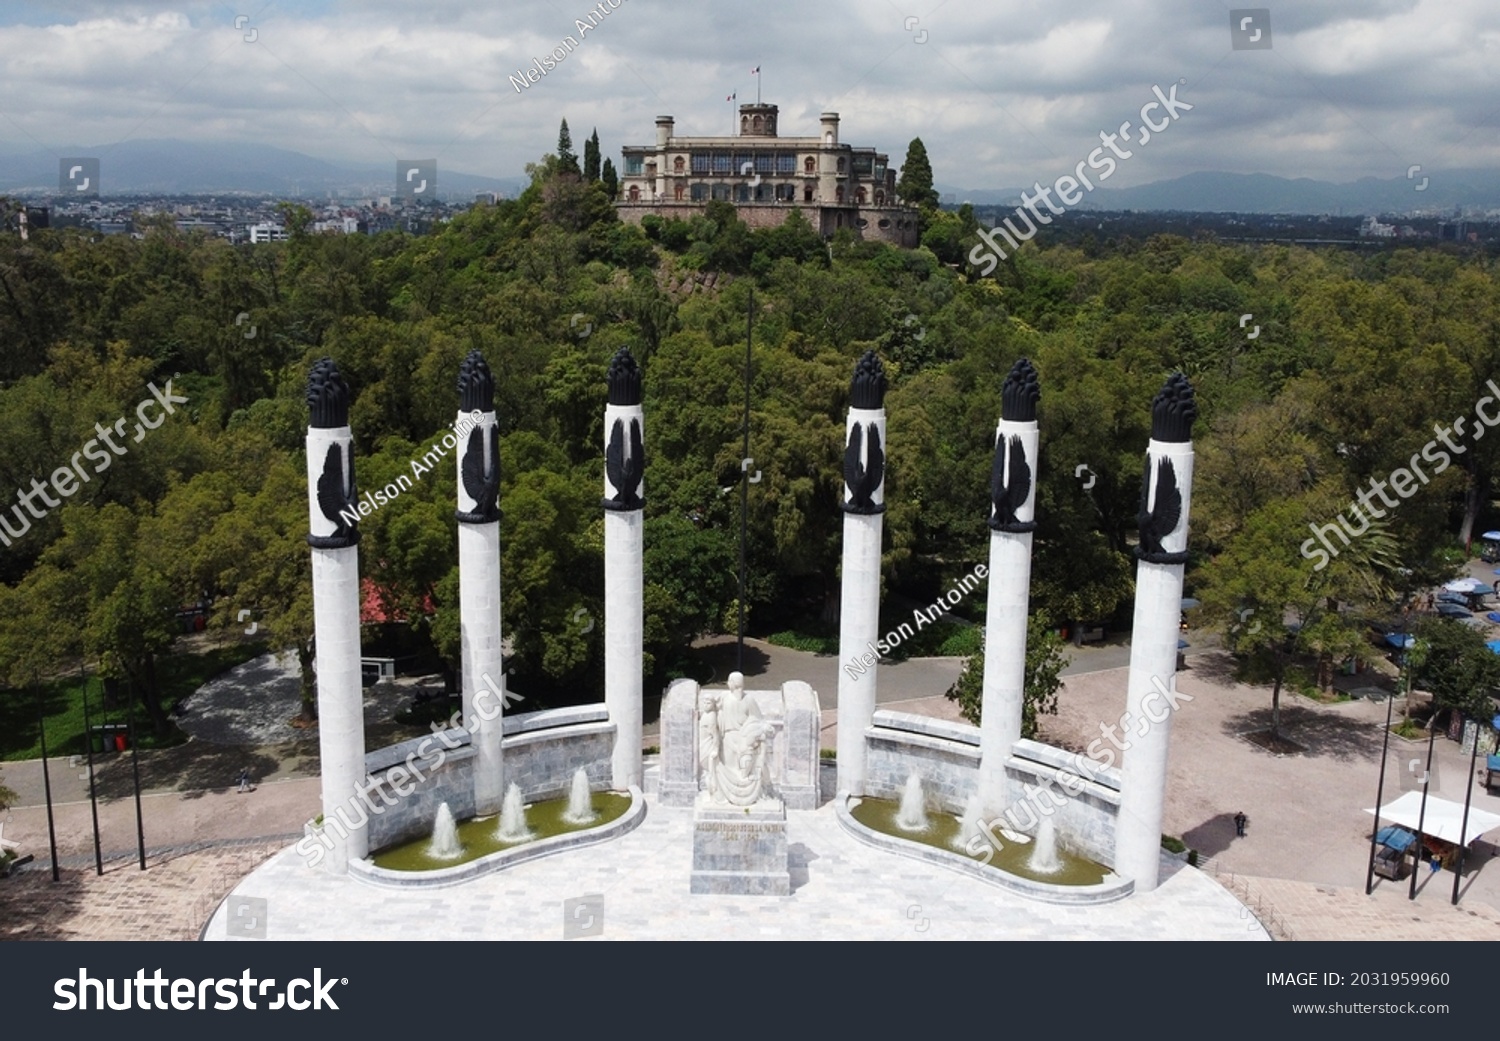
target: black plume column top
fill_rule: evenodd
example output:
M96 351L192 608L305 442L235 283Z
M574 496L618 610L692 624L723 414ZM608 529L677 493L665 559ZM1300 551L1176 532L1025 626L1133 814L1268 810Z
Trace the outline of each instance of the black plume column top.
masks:
M1013 366L1002 385L1002 420L1014 422L1031 422L1036 420L1040 390L1037 372L1028 359L1022 357Z
M465 413L494 411L494 379L491 371L479 350L472 350L460 365L457 387L461 399L459 408Z
M608 404L616 406L638 406L642 404L642 372L628 349L621 347L611 359L606 378L608 387Z
M1152 412L1152 439L1165 443L1183 443L1191 440L1191 429L1197 414L1194 389L1185 376L1179 372L1170 376L1153 401Z
M856 364L851 386L851 407L859 409L874 410L883 408L883 400L888 387L888 382L881 361L872 349L864 353Z
M348 387L331 358L323 358L316 363L310 373L307 391L307 401L310 411L310 426L314 428L330 429L348 426L350 396Z

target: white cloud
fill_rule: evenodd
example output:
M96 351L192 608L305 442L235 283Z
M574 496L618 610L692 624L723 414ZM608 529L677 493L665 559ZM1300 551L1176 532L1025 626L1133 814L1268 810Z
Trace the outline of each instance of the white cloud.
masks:
M0 146L9 151L103 147L127 138L234 140L293 149L338 162L436 155L447 169L512 176L555 144L558 120L568 118L578 146L596 124L608 154L652 139L655 115L674 114L680 133L724 133L732 123L726 93L754 100L753 65L764 67L764 99L781 105L784 133L812 133L823 108L841 111L845 140L881 148L899 162L911 137L922 136L940 182L962 187L1015 186L1061 172L1149 99L1151 86L1186 79L1180 95L1196 106L1113 183L1134 184L1208 168L1349 181L1361 176L1400 177L1408 162L1465 166L1500 164L1493 100L1500 37L1484 0L1344 0L1296 9L1272 8L1273 50L1232 51L1226 9L1174 0L1082 0L1072 3L958 0L912 8L848 0L685 5L664 0L622 0L546 78L518 93L507 78L556 46L591 9L585 0L522 0L480 7L455 0L257 3L241 6L249 21L237 29L230 8L210 3L22 3L0 16L0 93L10 101L0 122Z

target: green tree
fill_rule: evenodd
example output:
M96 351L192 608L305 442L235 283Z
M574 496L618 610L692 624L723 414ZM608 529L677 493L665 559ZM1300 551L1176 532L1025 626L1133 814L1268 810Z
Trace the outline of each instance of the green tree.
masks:
M1273 501L1250 515L1221 553L1195 573L1203 623L1224 633L1227 648L1247 658L1248 674L1268 676L1272 684L1271 736L1280 737L1280 696L1288 668L1300 654L1315 657L1321 678L1331 674L1331 663L1361 651L1366 645L1363 626L1357 612L1341 609L1341 603L1383 603L1389 594L1381 574L1391 566L1389 534L1371 530L1354 542L1350 549L1321 567L1299 549L1309 518L1327 516L1329 499L1316 496Z
M596 127L585 144L583 164L583 175L586 181L593 183L600 179L601 171L601 158L600 143Z
M939 203L939 196L933 186L933 171L924 145L919 137L911 140L896 186L897 193L905 203L927 210L935 210Z
M611 159L607 157L602 160L601 183L605 189L609 199L613 201L617 198L619 191L619 178Z
M562 119L560 126L557 147L557 168L560 173L570 173L574 175L580 175L580 169L577 155L573 150L572 139L566 119Z
M1022 714L1022 738L1034 739L1039 731L1039 715L1056 715L1058 692L1062 684L1061 670L1067 663L1062 640L1041 615L1028 616L1026 659ZM968 658L959 679L945 694L948 698L957 702L964 719L977 726L981 721L984 654L982 650Z
M1412 669L1413 686L1431 691L1436 708L1457 710L1470 719L1488 721L1495 713L1491 690L1500 684L1500 658L1489 649L1484 635L1459 621L1437 617L1427 617L1418 622L1415 632L1417 639L1426 645L1426 652ZM1437 725L1436 713L1430 725Z

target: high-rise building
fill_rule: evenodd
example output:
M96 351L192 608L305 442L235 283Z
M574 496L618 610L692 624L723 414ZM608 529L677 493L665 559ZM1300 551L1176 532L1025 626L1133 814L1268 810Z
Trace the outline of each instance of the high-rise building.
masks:
M752 227L777 227L796 209L826 238L845 226L861 237L910 248L919 245L918 211L899 202L895 189L896 178L885 153L839 142L839 113L823 112L818 137L778 137L778 106L760 103L739 105L740 133L736 136L676 136L673 116L657 117L655 145L624 146L618 210L621 219L637 223L648 214L684 218L702 212L710 200L733 202L742 220Z

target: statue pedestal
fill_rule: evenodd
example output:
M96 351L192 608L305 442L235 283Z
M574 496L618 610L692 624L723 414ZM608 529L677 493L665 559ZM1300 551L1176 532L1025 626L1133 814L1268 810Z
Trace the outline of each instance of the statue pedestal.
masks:
M710 802L706 793L698 796L695 803L692 871L689 892L697 894L756 895L789 895L791 890L788 860L785 805L780 799L766 799L749 807L739 808Z

